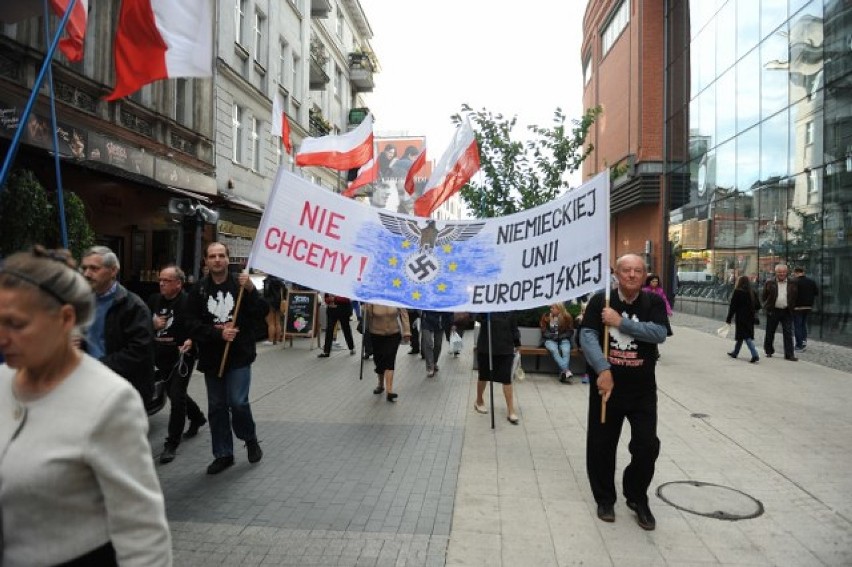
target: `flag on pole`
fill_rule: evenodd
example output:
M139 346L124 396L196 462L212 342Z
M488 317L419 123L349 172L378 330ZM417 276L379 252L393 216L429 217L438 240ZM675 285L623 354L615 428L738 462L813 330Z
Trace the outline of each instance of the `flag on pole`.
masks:
M414 179L417 172L422 168L425 163L426 157L426 147L424 147L420 153L415 159L406 174L404 185L405 190L408 195L413 195L415 191Z
M284 109L284 102L282 94L276 89L275 95L273 100L272 119L272 131L273 135L280 136L285 149L288 154L292 153L292 148L290 126L288 118Z
M422 196L415 201L414 208L414 215L427 217L438 207L464 186L468 181L480 168L479 152L474 133L467 119L457 129L450 145L440 159L427 183Z
M59 48L69 61L77 62L83 59L83 44L87 26L88 6L88 0L77 0L73 7L65 28L66 37L59 41ZM39 0L5 0L0 7L0 22L13 23L32 17L43 15L43 2ZM59 18L63 17L70 4L71 0L50 0L50 6L52 10Z
M303 140L300 151L296 156L296 164L301 167L308 166L322 166L338 170L346 170L360 167L374 157L373 117L369 113L356 129L341 135L329 135L317 138L308 137Z
M114 47L116 87L106 100L115 100L131 94L147 84L160 79L184 77L212 77L213 49L213 0L122 0Z
M372 183L378 180L378 162L375 158L371 158L367 163L360 167L354 180L348 184L347 189L341 194L345 197L354 197L356 190L370 183Z
M83 57L83 45L86 32L88 9L88 0L77 0L74 5L66 26L66 37L59 41L59 48L68 59L73 62L79 62ZM70 0L50 0L51 7L58 17L62 17L70 4Z

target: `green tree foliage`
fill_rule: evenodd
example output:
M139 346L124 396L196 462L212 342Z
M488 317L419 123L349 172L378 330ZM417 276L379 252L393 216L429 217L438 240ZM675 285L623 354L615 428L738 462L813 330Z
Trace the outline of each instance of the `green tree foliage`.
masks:
M47 192L32 171L24 169L12 172L0 194L0 256L7 256L12 253L30 248L33 244L42 244L51 248L62 247L61 231L55 192ZM65 192L65 208L69 245L75 257L79 258L84 250L95 242L94 232L87 221L84 204L78 196L71 192Z
M592 150L593 146L583 146L589 130L601 112L599 107L588 110L580 120L572 120L573 127L569 130L566 125L567 117L559 107L554 111L553 122L551 127L529 126L531 137L525 141L514 139L517 116L508 118L499 113L494 113L486 109L474 112L468 104L463 104L461 113L451 117L454 123L459 124L466 118L471 121L480 151L481 170L485 180L480 182L473 178L461 191L462 199L475 216L482 218L502 216L526 210L553 200L569 187L565 174L576 171Z

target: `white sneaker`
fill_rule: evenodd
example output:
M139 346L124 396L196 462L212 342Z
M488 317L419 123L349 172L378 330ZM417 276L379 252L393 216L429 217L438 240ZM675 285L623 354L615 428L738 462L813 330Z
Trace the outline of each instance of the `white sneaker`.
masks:
M262 344L266 346L272 346L274 344L273 342L269 340L265 340Z
M474 404L474 410L481 414L487 414L488 412L488 408L484 405L479 405L475 403Z

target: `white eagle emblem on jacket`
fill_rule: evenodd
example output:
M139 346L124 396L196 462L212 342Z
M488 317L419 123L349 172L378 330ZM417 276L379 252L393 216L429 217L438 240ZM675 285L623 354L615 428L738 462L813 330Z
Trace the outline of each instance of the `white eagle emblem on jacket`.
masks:
M234 305L234 299L231 293L224 294L222 291L218 291L215 297L209 295L207 302L207 309L209 313L213 315L215 323L227 323L230 319L230 314Z

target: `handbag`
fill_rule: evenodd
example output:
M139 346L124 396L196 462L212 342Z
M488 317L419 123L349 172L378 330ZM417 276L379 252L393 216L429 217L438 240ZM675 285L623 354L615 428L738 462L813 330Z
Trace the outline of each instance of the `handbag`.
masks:
M521 356L520 352L515 352L513 362L512 370L512 374L513 380L519 381L523 381L525 378L525 372L521 364Z
M719 338L725 338L727 337L730 330L731 326L730 324L726 324L721 327L717 329L716 333Z
M461 336L453 329L450 336L450 350L455 354L461 353L463 346L463 341Z

